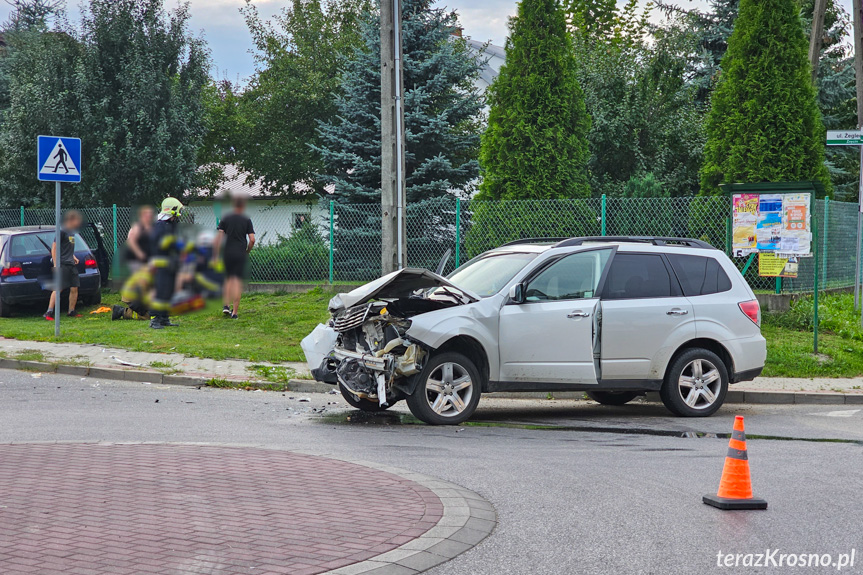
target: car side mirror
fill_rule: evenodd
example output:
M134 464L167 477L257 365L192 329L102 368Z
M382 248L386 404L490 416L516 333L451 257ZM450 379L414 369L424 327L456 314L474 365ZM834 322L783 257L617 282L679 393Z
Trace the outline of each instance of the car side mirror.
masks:
M521 283L519 283L514 285L510 288L509 295L510 300L514 303L519 304L524 303L524 285Z

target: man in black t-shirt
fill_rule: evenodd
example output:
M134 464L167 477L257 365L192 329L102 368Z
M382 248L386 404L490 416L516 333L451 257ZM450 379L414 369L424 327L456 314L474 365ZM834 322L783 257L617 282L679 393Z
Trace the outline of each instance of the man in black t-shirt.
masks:
M247 202L245 197L237 196L232 199L233 211L219 222L219 237L214 244L213 259L217 262L222 248L224 256L225 278L223 293L223 315L238 319L238 310L243 288L249 253L255 244L255 233L251 220L245 213Z
M80 283L79 271L76 267L79 261L75 254L75 237L82 223L82 217L79 212L72 210L65 214L60 235L59 257L61 272L61 284L60 291L69 288L69 300L68 317L82 317L75 311ZM55 305L59 305L57 291L52 291L48 309L43 316L50 321L54 321ZM58 247L54 241L51 249L52 261L56 267Z

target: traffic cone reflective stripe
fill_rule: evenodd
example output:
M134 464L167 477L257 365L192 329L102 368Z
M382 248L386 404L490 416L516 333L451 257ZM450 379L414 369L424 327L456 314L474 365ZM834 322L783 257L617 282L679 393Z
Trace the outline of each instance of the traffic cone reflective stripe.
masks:
M704 503L722 509L767 509L767 501L753 497L747 449L745 439L744 422L742 416L736 416L722 475L719 488L716 495L706 495L702 498Z

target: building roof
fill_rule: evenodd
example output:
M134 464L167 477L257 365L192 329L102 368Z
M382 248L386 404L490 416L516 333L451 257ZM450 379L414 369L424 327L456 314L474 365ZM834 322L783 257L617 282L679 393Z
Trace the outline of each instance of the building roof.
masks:
M254 178L234 164L225 164L223 168L224 178L212 195L206 190L197 190L187 195L194 195L200 198L222 198L240 195L253 199L265 199L281 196L266 189L263 184L263 180ZM293 187L293 191L291 195L295 197L314 193L310 185L304 182L296 182ZM335 185L331 183L325 186L325 193L332 194L335 190Z
M477 86L484 91L489 87L494 80L499 74L501 66L505 63L505 52L504 48L493 44L480 42L467 37L464 40L470 49L481 55L483 63L481 68Z

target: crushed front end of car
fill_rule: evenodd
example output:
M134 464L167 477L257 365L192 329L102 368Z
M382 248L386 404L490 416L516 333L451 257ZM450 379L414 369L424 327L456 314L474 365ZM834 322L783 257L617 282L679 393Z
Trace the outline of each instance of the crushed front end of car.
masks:
M318 381L339 385L344 398L354 407L383 409L404 398L410 391L410 378L420 373L430 350L408 336L412 318L418 315L477 301L478 297L456 286L441 276L424 269L406 268L390 274L347 293L334 296L328 305L332 316L327 325L320 325L301 342L313 377Z

